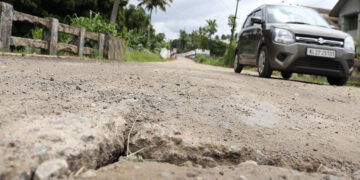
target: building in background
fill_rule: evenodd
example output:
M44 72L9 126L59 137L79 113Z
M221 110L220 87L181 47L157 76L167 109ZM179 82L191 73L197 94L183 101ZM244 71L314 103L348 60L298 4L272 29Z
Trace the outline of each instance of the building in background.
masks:
M346 32L353 36L355 39L360 40L360 0L339 0L338 2L330 13L331 18L332 17L338 17L339 24L342 31Z
M307 7L310 8L311 8L317 11L328 23L328 24L332 26L332 28L336 29L340 29L339 22L338 24L338 19L337 17L333 17L329 16L329 15L331 11L332 10L327 9L317 8L311 7Z

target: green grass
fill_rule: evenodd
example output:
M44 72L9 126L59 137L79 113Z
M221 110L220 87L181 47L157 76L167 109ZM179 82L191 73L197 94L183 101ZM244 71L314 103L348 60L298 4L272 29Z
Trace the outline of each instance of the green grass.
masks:
M139 51L136 50L128 52L125 53L123 61L126 62L163 62L166 61L160 58L160 57L153 53L144 51Z
M326 77L316 76L310 76L297 74L293 74L293 77L292 75L291 80L299 81L303 81L315 83L320 84L326 84L327 82L327 81Z
M257 72L257 68L256 67L246 66L245 66L244 65L243 70L253 71Z
M196 62L202 64L212 65L217 66L224 66L223 62L220 59L216 60L212 59L202 55L197 55L195 59Z

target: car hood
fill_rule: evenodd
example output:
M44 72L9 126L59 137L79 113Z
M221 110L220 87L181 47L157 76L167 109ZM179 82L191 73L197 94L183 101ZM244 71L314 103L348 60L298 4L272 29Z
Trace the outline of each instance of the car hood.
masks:
M327 28L316 26L311 25L295 24L273 24L273 27L281 28L289 30L295 33L296 34L309 35L314 36L325 37L341 39L345 39L348 35L349 36L348 34L338 30Z

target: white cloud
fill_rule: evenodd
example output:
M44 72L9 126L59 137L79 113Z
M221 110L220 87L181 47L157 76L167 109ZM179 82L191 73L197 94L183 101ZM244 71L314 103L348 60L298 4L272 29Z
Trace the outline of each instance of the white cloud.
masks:
M228 16L235 13L236 4L236 0L175 0L173 2L166 12L158 11L154 13L152 22L158 34L161 32L166 34L167 38L174 39L178 37L179 31L180 29L184 29L188 32L196 30L201 26L205 25L207 19L216 19L218 26L218 35L230 33L230 28L227 24ZM239 30L247 15L257 7L263 4L269 4L280 3L284 1L289 4L294 4L331 9L336 4L337 0L241 0L239 4L238 17L237 21L239 26L237 31ZM130 3L137 4L138 0L130 0Z

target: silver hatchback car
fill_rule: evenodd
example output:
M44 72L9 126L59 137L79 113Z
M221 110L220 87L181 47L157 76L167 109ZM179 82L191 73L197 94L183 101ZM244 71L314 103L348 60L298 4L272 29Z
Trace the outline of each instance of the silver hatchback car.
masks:
M354 69L355 47L353 38L348 34L341 31L330 28L328 24L315 10L308 8L296 6L278 5L263 5L252 12L247 18L238 37L234 67L235 73L240 73L244 66L256 66L260 77L271 77L273 70L281 71L283 79L289 79L293 73L309 74L314 75L326 76L330 85L344 85L347 81Z

